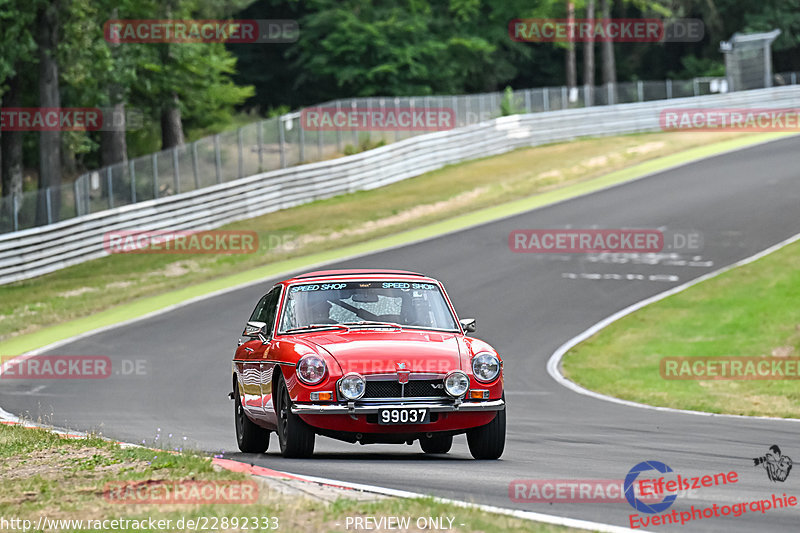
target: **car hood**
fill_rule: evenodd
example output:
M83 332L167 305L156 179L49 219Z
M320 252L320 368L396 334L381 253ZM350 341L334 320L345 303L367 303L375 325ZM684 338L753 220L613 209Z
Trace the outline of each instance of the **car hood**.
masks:
M403 369L413 372L422 372L445 373L449 371L462 368L458 338L455 334L426 331L404 330L359 330L346 332L329 332L310 336L307 341L327 351L336 359L343 373L356 372L363 374L394 373L399 370L398 363L406 365Z

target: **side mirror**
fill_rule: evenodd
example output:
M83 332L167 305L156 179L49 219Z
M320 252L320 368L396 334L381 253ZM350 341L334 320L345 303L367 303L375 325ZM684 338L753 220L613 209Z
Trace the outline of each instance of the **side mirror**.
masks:
M264 324L258 332L257 335L258 339L263 343L261 344L267 344L269 341L269 337L270 337L268 329L267 324L264 323Z
M466 333L475 332L477 327L475 318L464 318L459 320L460 323L463 329Z
M257 337L260 332L264 329L267 323L256 321L249 321L246 325L242 334L242 336L247 337Z

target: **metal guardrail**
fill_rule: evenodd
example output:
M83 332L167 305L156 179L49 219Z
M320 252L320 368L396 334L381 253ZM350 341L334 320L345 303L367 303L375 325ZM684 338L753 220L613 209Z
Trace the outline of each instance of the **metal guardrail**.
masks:
M359 130L314 131L300 127L300 111L252 123L235 130L200 139L194 142L82 174L72 183L0 198L0 233L12 232L53 223L109 209L174 195L223 183L259 173L332 158L367 147L396 142L425 132L407 131L403 132ZM547 87L515 91L506 105L518 112L531 113L618 103L641 102L725 92L724 78L696 78L689 80L637 81L592 88L581 86L570 90L566 87ZM449 96L355 98L332 101L315 107L343 110L358 108L396 110L448 108L454 111L457 128L503 116L504 93L495 93ZM782 83L796 82L796 76L788 76Z
M313 131L300 126L301 111L293 113L256 122L231 131L200 139L191 143L137 158L81 175L73 182L41 190L35 190L0 198L0 234L47 225L105 210L196 190L263 172L334 158L349 151L391 143L424 133L419 131ZM639 81L592 87L547 87L515 91L509 102L501 92L450 96L354 98L333 101L313 107L342 110L367 108L389 110L445 108L454 110L456 128L471 125L502 116L504 106L521 113L533 113L614 104L653 101L728 92L726 78L705 77L688 80ZM797 72L774 74L774 85L798 84Z
M375 188L429 172L450 164L506 152L517 148L573 139L586 136L600 136L660 130L659 118L662 110L672 108L775 108L800 107L800 85L761 90L688 98L507 116L451 130L420 135L350 156L261 173L191 191L106 210L43 226L0 235L0 285L30 278L106 255L102 238L106 232L124 230L203 230L340 194Z

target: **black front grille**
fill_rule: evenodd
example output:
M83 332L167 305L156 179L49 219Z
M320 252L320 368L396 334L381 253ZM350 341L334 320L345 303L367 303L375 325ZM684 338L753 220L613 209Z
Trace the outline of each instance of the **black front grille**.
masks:
M410 380L405 389L405 395L408 397L426 397L430 396L441 397L448 397L443 387L443 380Z
M401 385L396 381L367 381L365 391L364 398L382 398L401 397Z
M443 380L415 380L411 379L405 386L405 390L403 392L403 386L395 380L391 381L367 381L365 393L363 398L397 398L404 397L408 398L425 397L448 397L443 388Z

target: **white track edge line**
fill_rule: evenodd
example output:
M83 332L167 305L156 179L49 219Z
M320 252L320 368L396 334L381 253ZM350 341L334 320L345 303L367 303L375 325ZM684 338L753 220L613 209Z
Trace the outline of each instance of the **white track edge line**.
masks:
M800 232L791 237L753 255L711 272L638 302L627 307L602 320L583 332L564 343L551 355L546 366L548 374L557 382L563 386L577 393L597 399L632 407L672 413L725 418L793 422L800 422L800 419L711 413L700 411L680 409L650 405L618 398L589 390L569 379L561 373L561 363L564 356L569 350L611 324L646 306L683 291L693 286L734 269L754 262L799 240Z
M570 518L528 511L518 510L433 496L432 500L438 503L449 504L468 509L474 509L496 514L500 514L522 519L562 526L607 533L629 533L634 531L633 529L603 523ZM343 487L364 492L368 492L406 499L419 498L428 498L432 496L419 493L364 484L341 481L327 478L280 472L280 473L298 477L306 481L326 485ZM637 529L636 531L647 531Z
M65 429L27 421L0 408L0 422L8 423L21 426L27 428L38 428L47 430L59 435L84 438L88 438L89 433L80 431L72 431ZM144 448L141 445L117 441L108 438L98 434L98 437L106 441L119 444L121 448Z

